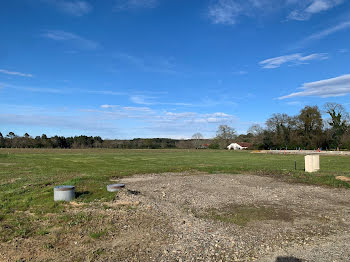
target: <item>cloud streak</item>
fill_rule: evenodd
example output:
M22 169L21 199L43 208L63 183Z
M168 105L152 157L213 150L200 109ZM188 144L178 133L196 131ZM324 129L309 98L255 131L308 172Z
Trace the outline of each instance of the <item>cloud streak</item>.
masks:
M125 53L118 53L113 55L114 58L122 62L129 64L129 65L139 69L140 70L147 72L155 73L159 73L176 74L175 66L172 60L172 59L161 57L139 57Z
M303 42L308 42L322 39L330 35L350 28L350 19L349 21L345 21L337 25L326 29L319 32L313 34L304 39Z
M30 87L13 85L5 83L1 83L0 81L0 87L4 88L8 88L18 90L30 92L41 93L48 93L55 94L64 93L64 90L52 88L46 88Z
M303 90L299 92L295 92L285 96L279 97L280 100L285 99L297 97L301 97L310 96L325 98L329 97L333 97L344 96L350 94L350 74L343 75L333 78L307 83L305 83L299 88Z
M92 7L88 2L80 0L73 1L63 0L47 0L50 4L54 5L58 10L69 15L76 16L78 17L86 15L91 12L93 8Z
M208 15L214 24L234 25L237 21L238 16L240 15L243 10L243 7L235 1L229 0L219 0L217 3L209 7L209 11Z
M284 64L293 65L307 64L308 62L313 61L317 61L324 60L328 59L328 54L326 53L316 53L304 56L300 53L296 53L294 54L276 57L264 60L260 62L259 61L259 65L266 69L273 69L278 68Z
M78 48L88 50L94 50L98 48L99 44L96 42L85 38L73 33L60 30L47 30L41 35L44 37L48 39L60 42L69 42L73 44Z
M343 0L314 0L310 1L301 1L299 2L304 2L299 9L294 10L289 14L288 19L294 20L303 21L310 19L312 15L329 10L343 3L345 1Z
M116 3L115 7L115 11L121 11L133 9L148 8L152 8L156 7L157 3L157 0L117 0Z
M23 77L28 77L30 78L34 76L31 74L24 73L13 71L9 71L4 69L0 69L0 73L8 75L20 76Z
M342 4L345 0L217 0L210 5L208 9L208 17L214 24L233 25L239 22L242 17L251 17L249 18L261 17L277 13L282 13L287 10L289 13L287 20L297 20L302 21L310 19L313 15L327 11L337 6Z

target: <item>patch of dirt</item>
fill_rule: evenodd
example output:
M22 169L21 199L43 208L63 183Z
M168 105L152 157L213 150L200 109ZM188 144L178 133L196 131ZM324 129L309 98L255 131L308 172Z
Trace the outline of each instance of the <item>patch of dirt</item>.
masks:
M154 179L154 177L145 177L147 176L138 177L136 176L134 177L118 178L110 179L110 181L117 182L121 181L124 183L141 182L144 181L149 181Z
M4 182L0 183L0 185L3 185L15 183L17 181L23 179L21 178L12 178L14 179L10 179Z
M350 182L350 177L340 176L336 176L336 179L339 180L346 182Z
M254 206L250 205L246 206L229 205L224 207L218 208L211 208L206 210L202 210L198 211L194 210L192 211L197 217L230 223L233 223L241 226L245 226L249 223L251 223L255 221L278 220L290 222L294 220L295 216L293 216L292 211L287 209L286 207L270 206L266 205L260 206Z
M44 230L42 234L25 239L19 238L7 243L0 243L0 261L47 261L227 261L350 261L350 190L287 183L275 178L250 175L242 175L189 173L173 174L162 174L139 175L129 178L121 178L118 182L126 183L126 188L118 192L115 201L106 203L94 202L83 206L72 204L61 214L48 216L42 226L48 229L48 233Z
M16 163L0 163L0 166L12 166L18 164Z

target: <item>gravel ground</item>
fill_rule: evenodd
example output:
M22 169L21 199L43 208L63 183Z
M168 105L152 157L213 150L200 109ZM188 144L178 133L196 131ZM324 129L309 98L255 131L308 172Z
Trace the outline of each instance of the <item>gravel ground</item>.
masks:
M350 155L350 151L320 151L320 152L316 150L260 150L256 151L252 151L255 153L275 154L293 154L304 155L313 154L326 155L348 156Z
M137 175L116 181L126 183L126 188L118 193L118 199L112 203L105 203L103 208L97 205L79 206L69 211L77 214L84 211L90 215L104 217L95 223L96 229L108 226L108 234L102 239L91 242L86 235L87 229L83 227L75 229L74 235L66 235L58 240L62 243L48 251L38 248L41 239L20 240L10 243L0 245L0 260L13 261L17 259L39 261L87 261L270 261L274 262L319 261L350 261L350 236L349 232L350 218L350 190L287 183L274 178L250 175L209 174L195 173ZM244 222L240 223L229 219L241 214Z
M159 175L136 176L122 180L130 190L139 190L142 194L133 197L134 199L147 204L170 219L174 232L169 243L164 250L163 260L194 261L254 261L288 261L287 257L293 257L307 261L350 261L350 246L348 230L350 222L350 191L297 184L289 184L272 178L249 175L205 174L165 174ZM196 216L194 210L202 211L214 208L219 210L226 206L274 207L274 210L280 210L288 214L291 219L263 220L255 220L244 226L224 222L209 218L205 219Z

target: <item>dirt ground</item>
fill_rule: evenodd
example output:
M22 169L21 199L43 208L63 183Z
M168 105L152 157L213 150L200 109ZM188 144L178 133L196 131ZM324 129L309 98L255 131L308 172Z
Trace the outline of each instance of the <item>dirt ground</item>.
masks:
M119 192L117 200L109 203L71 204L67 207L67 215L82 218L72 225L64 225L64 221L56 227L51 228L47 234L34 236L26 239L16 239L10 242L0 244L0 261L270 261L275 262L320 261L350 261L350 190L329 188L298 184L290 184L274 178L250 175L207 174L197 173L184 173L182 174L155 174L135 176L115 181L126 183L126 188ZM101 232L94 235L90 232Z

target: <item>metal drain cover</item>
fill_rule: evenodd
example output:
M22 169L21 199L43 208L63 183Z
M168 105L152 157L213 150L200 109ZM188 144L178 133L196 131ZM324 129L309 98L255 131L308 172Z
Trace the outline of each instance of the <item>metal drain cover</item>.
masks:
M107 185L107 191L111 192L115 192L120 190L121 189L125 187L125 184L109 184L111 185Z

